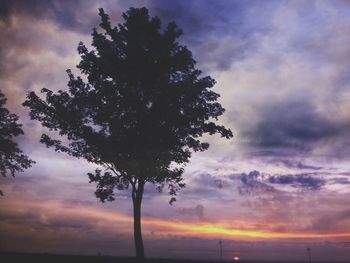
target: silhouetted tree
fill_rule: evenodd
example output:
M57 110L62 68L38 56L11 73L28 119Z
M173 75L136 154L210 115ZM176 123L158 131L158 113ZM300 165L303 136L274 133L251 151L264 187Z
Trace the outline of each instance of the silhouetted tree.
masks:
M213 123L225 111L217 101L219 95L209 89L216 83L210 76L200 78L201 71L195 68L195 62L190 51L186 47L178 44L177 40L182 33L174 23L170 23L163 31L159 17L150 17L146 8L130 8L123 16L125 23L112 28L109 17L102 8L98 10L101 20L100 26L102 30L93 29L92 36L93 50L89 51L81 41L77 49L82 58L77 68L87 77L87 83L80 77L75 77L71 71L67 69L69 91L59 91L55 93L48 89L41 90L47 98L41 99L33 92L29 93L24 105L31 108L30 118L38 120L47 128L57 131L68 139L70 145L63 145L61 141L50 138L47 134L42 135L41 142L60 151L102 166L106 171L98 169L93 173L89 173L90 182L97 182L96 196L103 202L114 200L114 189L122 190L131 187L134 217L134 235L137 258L144 258L144 251L141 230L141 205L145 183L149 182L155 185L160 192L166 184L170 195L174 196L179 188L184 187L182 175L184 166L191 158L191 151L205 151L210 145L198 139L205 133L213 134L218 133L227 138L233 137L231 130ZM170 202L175 201L173 196Z
M0 174L4 177L9 175L14 176L16 172L20 172L30 167L35 162L28 158L28 156L24 155L18 146L16 142L13 141L13 138L24 133L21 128L22 125L18 123L18 116L10 113L8 109L4 107L7 100L4 95L0 89ZM0 195L3 195L2 191L0 189Z

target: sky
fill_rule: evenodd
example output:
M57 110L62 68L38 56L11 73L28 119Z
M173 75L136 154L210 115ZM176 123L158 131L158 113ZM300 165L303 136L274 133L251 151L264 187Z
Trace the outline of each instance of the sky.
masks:
M296 262L307 259L307 247L311 248L312 257L316 260L344 261L350 259L350 246L343 242L350 241L350 44L350 2L338 0L330 1L252 1L175 1L27 0L2 0L0 6L0 88L8 99L6 107L20 117L25 135L15 138L21 149L37 163L33 167L11 178L0 178L1 188L5 195L0 198L0 251L40 252L72 254L130 256L134 255L132 232L132 206L130 192L120 191L115 202L101 203L94 197L95 185L89 183L87 173L93 171L97 166L52 150L39 143L40 135L45 131L37 121L30 121L27 108L21 106L28 91L39 91L45 87L55 91L67 88L66 68L78 74L76 67L80 60L77 50L79 40L90 45L92 28L99 25L98 8L102 7L110 16L114 25L122 22L121 14L131 7L148 7L151 16L159 16L164 26L174 20L184 33L179 42L191 49L198 68L218 81L213 90L221 94L220 101L226 111L218 121L233 130L234 139L223 140L217 136L204 136L210 144L209 151L194 153L184 175L187 186L178 193L177 202L170 206L166 192L160 193L151 185L146 185L142 215L146 257L219 259L218 240L223 240L224 258L229 259L238 253L245 259L264 259L269 260L290 259Z

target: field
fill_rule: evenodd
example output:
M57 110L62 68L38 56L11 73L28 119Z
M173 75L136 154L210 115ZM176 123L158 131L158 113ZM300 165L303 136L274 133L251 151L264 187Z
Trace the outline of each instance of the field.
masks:
M101 256L88 256L66 255L42 254L13 253L1 252L0 255L0 262L17 263L24 263L28 262L32 263L134 263L138 262L135 258L129 257L123 257ZM216 263L223 263L218 261L195 260L175 259L151 259L146 259L141 262L148 263L209 263L207 262ZM243 263L294 263L296 262L284 261L238 261ZM332 263L334 262L323 261L315 262L317 261L312 261L312 263ZM226 260L222 262L224 263L229 262L233 263L236 261L228 261Z

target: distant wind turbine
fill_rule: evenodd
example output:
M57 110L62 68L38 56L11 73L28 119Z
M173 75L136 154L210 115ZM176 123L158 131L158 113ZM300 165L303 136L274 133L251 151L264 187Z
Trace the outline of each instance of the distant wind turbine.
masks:
M219 240L218 244L216 245L219 246L220 246L220 260L221 262L223 258L222 255L222 240Z
M311 248L309 247L307 247L307 251L309 259L309 263L311 263Z

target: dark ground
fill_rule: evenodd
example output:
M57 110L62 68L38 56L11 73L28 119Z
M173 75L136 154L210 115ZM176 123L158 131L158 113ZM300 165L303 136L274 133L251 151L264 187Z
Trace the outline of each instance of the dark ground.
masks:
M1 252L0 255L0 262L3 263L65 263L135 263L139 262L135 258L131 257L123 257L101 256L89 256L67 255L43 254L16 253L15 253ZM153 262L158 263L201 263L201 261L188 260L166 259L145 259L142 263L149 263Z
M44 254L15 253L5 252L0 252L0 262L3 263L68 263L135 263L139 262L135 258L129 257L123 257L101 256L86 256L66 255ZM222 263L218 261L195 260L165 259L145 259L142 263L210 263ZM248 261L242 260L241 263L295 263L288 261L279 262L281 261ZM320 262L316 262L312 261L312 263L334 263L324 261ZM233 261L225 260L224 263L233 263L237 261Z

